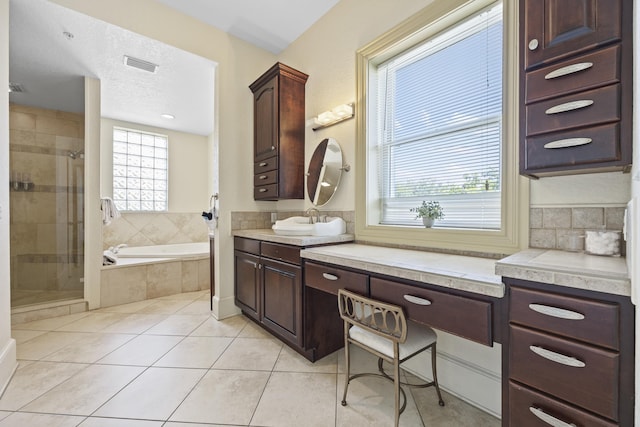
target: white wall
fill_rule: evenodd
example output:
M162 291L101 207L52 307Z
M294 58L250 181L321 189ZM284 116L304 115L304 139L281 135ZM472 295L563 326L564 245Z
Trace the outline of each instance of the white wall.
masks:
M209 201L209 181L208 176L209 166L208 161L209 155L208 138L203 136L110 119L102 117L101 124L101 180L100 185L102 196L112 197L113 193L113 127L119 127L167 135L169 142L168 162L169 170L169 186L168 191L169 199L168 212L195 212L207 210Z
M0 396L16 367L16 351L15 342L11 337L10 312L10 263L9 252L10 248L9 221L9 123L8 92L0 91ZM8 86L9 78L8 60L9 56L9 0L0 0L0 87Z

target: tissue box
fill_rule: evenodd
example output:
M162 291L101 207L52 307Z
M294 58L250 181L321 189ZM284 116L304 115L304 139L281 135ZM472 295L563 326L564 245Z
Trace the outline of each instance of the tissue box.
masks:
M594 255L613 256L621 256L621 231L599 230L587 230L585 233L585 253Z

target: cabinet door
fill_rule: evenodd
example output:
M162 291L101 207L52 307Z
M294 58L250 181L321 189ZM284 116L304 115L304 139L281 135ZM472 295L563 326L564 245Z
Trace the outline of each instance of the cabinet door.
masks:
M603 45L621 39L621 25L622 17L621 6L622 0L520 0L523 7L523 32L522 48L525 53L524 60L526 69Z
M262 258L263 308L263 324L282 338L299 346L302 346L302 292L301 267L273 260Z
M258 320L260 316L259 307L260 309L259 276L259 257L251 254L235 250L234 254L235 274L234 286L235 288L235 302L246 314Z
M278 95L278 76L275 76L254 93L254 161L259 161L276 155L278 147L279 120Z

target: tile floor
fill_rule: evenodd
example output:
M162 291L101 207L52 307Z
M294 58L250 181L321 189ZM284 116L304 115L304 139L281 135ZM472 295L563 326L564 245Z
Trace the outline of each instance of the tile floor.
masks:
M215 426L393 426L393 393L391 384L381 379L366 377L351 384L346 408L340 405L344 381L343 352L339 351L312 364L241 315L219 322L209 314L208 292L193 292L55 318L14 325L13 335L17 342L19 368L0 401L0 426L94 427ZM408 396L407 408L401 418L402 426L500 426L498 420L445 393L446 407L438 407L434 389L412 389ZM375 359L365 353L354 351L353 367L359 370L375 370Z

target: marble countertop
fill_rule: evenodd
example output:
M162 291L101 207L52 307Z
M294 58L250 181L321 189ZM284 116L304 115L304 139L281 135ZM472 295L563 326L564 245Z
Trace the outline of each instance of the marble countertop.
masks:
M606 257L555 250L530 249L515 254L496 262L496 274L506 277L541 282L574 288L596 291L625 296L631 296L631 284L625 258L617 257Z
M504 296L504 286L501 281L501 277L495 273L495 260L475 257L429 252L350 243L339 245L305 249L300 252L303 258L376 273L423 282L454 289L500 298Z
M233 236L285 244L303 247L306 246L322 245L335 243L350 242L354 241L354 235L350 234L345 234L334 236L288 236L275 234L272 229L250 229L246 230L236 230L233 232Z

